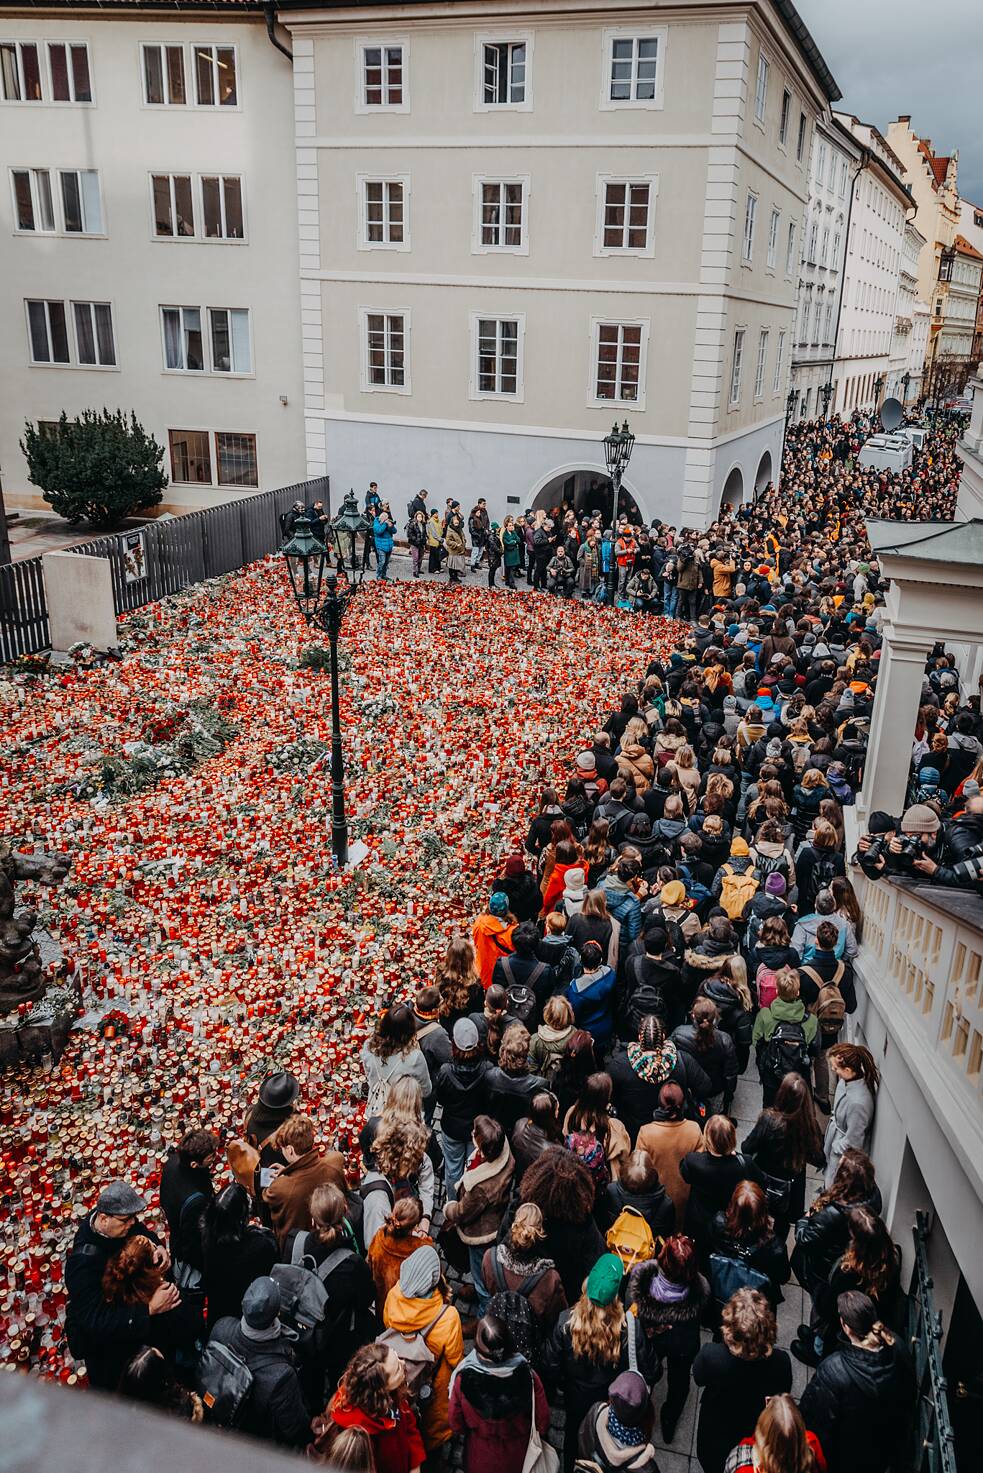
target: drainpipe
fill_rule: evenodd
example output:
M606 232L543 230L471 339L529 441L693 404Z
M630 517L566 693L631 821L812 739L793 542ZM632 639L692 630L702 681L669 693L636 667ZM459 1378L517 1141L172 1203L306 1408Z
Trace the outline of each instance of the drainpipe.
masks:
M854 174L850 192L844 235L844 251L840 279L841 287L834 332L833 355L829 365L829 371L827 382L832 397L832 382L838 347L840 325L846 284L846 267L849 250L850 228L857 181L871 156L866 148L862 148L860 161ZM827 419L830 412L827 408Z
M268 0L264 5L264 14L268 36L273 46L292 62L293 58L292 52L277 39L275 32L275 6L272 0Z

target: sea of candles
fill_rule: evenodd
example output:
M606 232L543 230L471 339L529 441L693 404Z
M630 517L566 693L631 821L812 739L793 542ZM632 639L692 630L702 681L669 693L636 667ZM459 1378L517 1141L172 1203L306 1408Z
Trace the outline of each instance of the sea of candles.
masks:
M519 849L542 785L562 780L579 745L654 655L668 651L674 626L538 596L402 582L366 584L346 614L341 646L351 656L341 681L349 824L369 850L358 870L340 874L330 856L330 770L312 762L331 742L328 675L298 667L298 655L312 640L285 591L282 569L269 560L123 618L121 661L40 675L0 673L0 830L27 852L60 851L72 856L72 870L58 889L22 883L18 902L36 905L82 983L82 1013L59 1062L6 1070L0 1086L0 1361L73 1383L78 1378L64 1339L64 1257L77 1225L107 1178L124 1177L154 1200L166 1147L193 1125L238 1132L265 1072L291 1068L325 1144L339 1143L352 1164L365 1103L359 1054L381 1003L430 981L451 931L471 924L505 855ZM150 740L179 741L192 699L220 711L235 731L219 753L124 799L96 789L103 762Z

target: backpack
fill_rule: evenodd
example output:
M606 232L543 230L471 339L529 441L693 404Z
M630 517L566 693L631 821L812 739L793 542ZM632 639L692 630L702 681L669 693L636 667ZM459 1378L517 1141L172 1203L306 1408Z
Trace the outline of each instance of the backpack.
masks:
M754 862L754 868L762 883L771 873L780 872L787 881L789 876L789 858L788 851L783 849L782 854L778 856L767 856L756 849L753 854Z
M535 1016L538 1005L534 990L535 983L545 971L545 963L537 962L526 983L515 981L511 956L504 956L500 959L503 972L507 980L508 1011L515 1020L528 1027L530 1020Z
M692 546L688 543L682 543L676 550L676 567L678 571L684 569L693 561L694 553Z
M508 1289L503 1269L497 1253L493 1251L491 1260L493 1276L498 1289L490 1301L487 1312L501 1318L508 1324L518 1351L531 1363L540 1349L541 1335L539 1324L529 1302L529 1297L548 1271L548 1267L527 1275L516 1289Z
M790 1072L798 1073L808 1080L810 1072L811 1062L803 1024L786 1020L779 1023L770 1038L764 1044L758 1057L759 1078L763 1086L777 1091L785 1075Z
M845 1002L839 984L845 972L845 965L841 959L837 965L832 977L826 983L814 968L808 965L801 966L800 970L808 975L817 985L819 989L818 997L810 1010L817 1018L824 1034L838 1034L846 1016Z
M213 1425L226 1428L236 1428L241 1424L254 1386L253 1372L239 1356L223 1343L211 1339L205 1347L197 1370L196 1387L205 1408L205 1420Z
M688 865L680 863L676 866L678 873L684 884L687 898L694 900L698 905L704 901L712 899L712 892L703 883L693 877Z
M624 1027L631 1039L636 1037L642 1021L647 1016L656 1015L664 1019L666 1011L663 994L654 984L642 982L631 992L626 1001L624 1011Z
M812 869L810 881L814 899L823 889L829 889L835 876L834 861L828 854L821 854L815 861Z
M348 1207L347 1216L359 1253L365 1256L368 1246L364 1240L364 1212L366 1198L376 1191L385 1191L388 1197L390 1209L394 1204L397 1197L388 1179L380 1178L372 1181L361 1183L355 1191L347 1193Z
M382 1115L388 1096L390 1085L397 1076L397 1069L403 1062L402 1055L393 1055L386 1063L380 1066L380 1073L370 1087L366 1105L365 1118L368 1119ZM386 1072L388 1066L392 1072Z
M777 997L777 988L774 969L768 967L765 963L761 963L757 969L755 983L759 1008L770 1007ZM772 979L769 983L764 980L769 973Z
M739 874L729 862L722 866L723 876L720 897L720 904L731 921L739 920L747 903L759 890L759 881L752 867Z
M574 1131L565 1137L565 1146L588 1170L595 1187L595 1195L599 1194L610 1183L610 1172L603 1146L595 1137L584 1132Z
M188 1262L175 1258L172 1264L172 1279L178 1288L190 1292L200 1291L202 1287L202 1274L200 1269ZM175 1236L178 1242L182 1244L186 1215L191 1207L197 1204L199 1218L204 1209L206 1201L204 1193L194 1191L183 1203L179 1214L178 1231ZM201 1242L201 1224L199 1220L197 1234L199 1246Z
M433 1382L441 1355L435 1356L426 1343L426 1338L450 1306L444 1305L436 1316L421 1330L407 1335L395 1329L387 1329L376 1337L375 1343L394 1351L403 1366L407 1393L420 1409L428 1404L433 1395Z
M279 1285L281 1297L280 1319L297 1334L300 1349L305 1349L322 1338L322 1331L328 1327L329 1296L324 1282L338 1265L356 1254L350 1247L335 1248L319 1266L306 1251L311 1235L303 1231L296 1234L292 1246L290 1264L274 1264L269 1274Z
M638 1263L653 1260L656 1252L656 1242L649 1223L635 1207L624 1206L606 1236L607 1250L621 1259L625 1272L629 1272Z
M719 1305L725 1305L736 1291L743 1288L756 1289L767 1294L771 1283L766 1275L752 1267L745 1252L736 1248L733 1256L720 1252L710 1253L710 1278L713 1295Z

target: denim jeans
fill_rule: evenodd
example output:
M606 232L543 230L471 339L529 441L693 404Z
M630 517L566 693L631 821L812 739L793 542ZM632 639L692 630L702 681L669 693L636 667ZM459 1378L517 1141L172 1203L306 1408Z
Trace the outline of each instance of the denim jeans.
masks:
M471 1143L470 1141L456 1141L441 1131L441 1142L444 1158L444 1173L447 1201L456 1201L456 1185L463 1176Z
M377 579L386 579L388 574L388 568L393 548L383 549L376 547L377 570L376 575Z
M664 592L664 612L666 617L671 618L675 617L679 594L677 587L673 584L664 580L663 586Z
M470 569L473 573L480 566L484 552L484 543L472 544L470 563Z
M488 1245L469 1245L470 1275L476 1291L477 1315L480 1319L486 1312L491 1297L484 1283L482 1275L482 1263Z

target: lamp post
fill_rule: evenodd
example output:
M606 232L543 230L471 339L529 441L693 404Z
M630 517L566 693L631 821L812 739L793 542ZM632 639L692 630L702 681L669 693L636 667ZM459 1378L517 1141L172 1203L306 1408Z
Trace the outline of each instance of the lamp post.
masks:
M331 778L332 794L331 847L338 866L343 869L348 863L348 829L345 806L344 773L340 717L340 696L338 658L338 640L345 609L361 583L363 572L354 555L354 538L357 533L367 531L368 523L358 510L354 492L349 492L340 514L329 523L339 555L340 568L344 570L344 539L350 538L353 565L342 588L335 573L324 574L328 556L327 549L306 526L300 526L282 549L296 603L308 626L318 628L327 634L330 654L331 700Z
M820 389L820 393L823 403L823 415L824 421L828 421L829 413L829 406L833 391L833 386L831 382L827 381Z
M906 371L901 380L902 394L902 404L906 409L911 376L910 372Z
M875 379L873 384L874 400L874 409L875 415L879 410L881 393L884 385L885 380L883 375L878 375Z
M615 421L610 433L603 440L606 465L612 482L612 541L608 579L608 601L613 607L617 590L617 569L615 551L619 499L624 471L630 460L635 438L625 419L620 429Z

